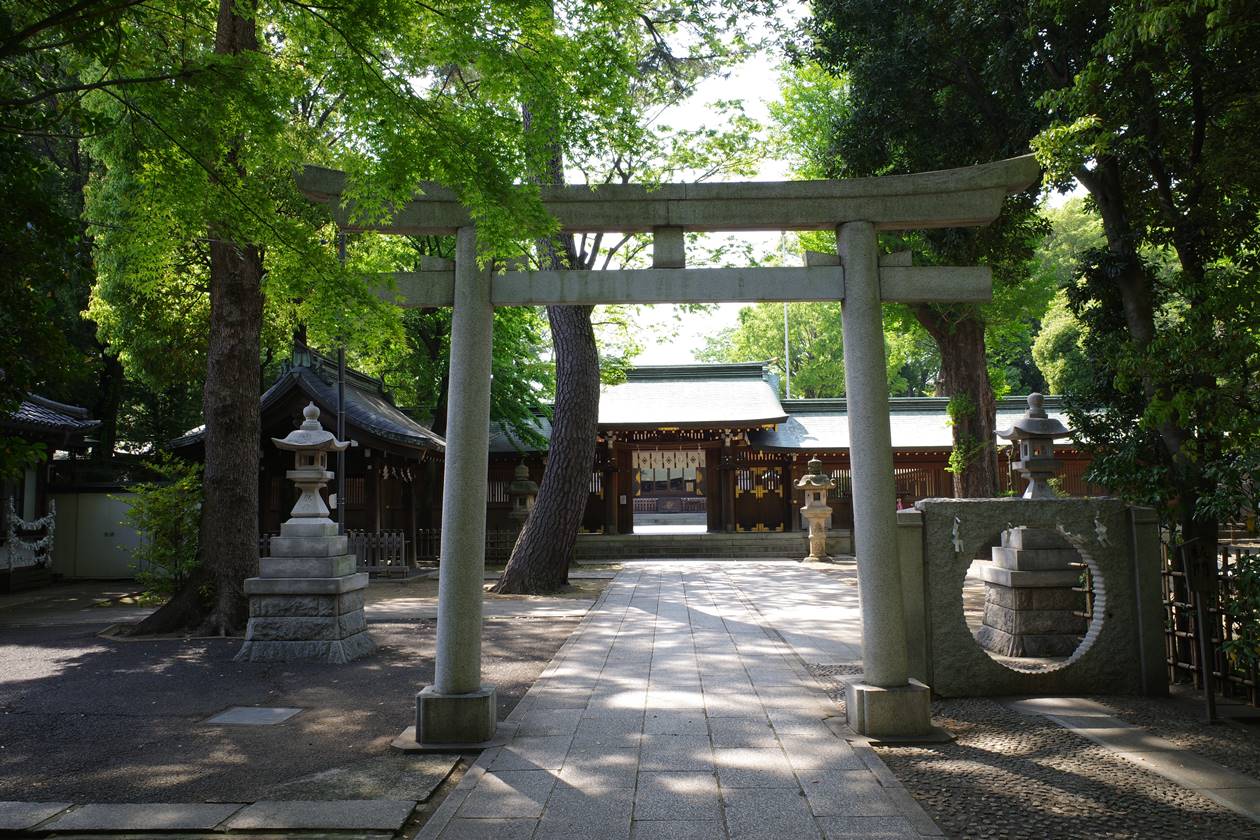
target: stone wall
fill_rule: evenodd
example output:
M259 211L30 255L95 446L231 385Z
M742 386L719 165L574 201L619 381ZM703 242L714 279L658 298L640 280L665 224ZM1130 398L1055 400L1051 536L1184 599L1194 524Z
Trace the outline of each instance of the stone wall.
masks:
M899 515L898 541L907 615L907 637L912 668L940 696L1110 693L1155 695L1167 692L1164 661L1158 524L1151 509L1131 507L1120 500L1070 498L1046 500L1004 499L924 500ZM962 589L967 572L974 559L999 543L1002 532L1020 525L1057 531L1077 550L1093 574L1094 612L1083 642L1067 660L1048 670L1032 673L1010 669L989 656L976 641L963 616Z

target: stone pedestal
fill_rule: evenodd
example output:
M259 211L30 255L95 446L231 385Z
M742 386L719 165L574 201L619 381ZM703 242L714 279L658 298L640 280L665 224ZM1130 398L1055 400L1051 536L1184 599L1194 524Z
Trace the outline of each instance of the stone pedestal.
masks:
M483 686L477 691L464 694L443 694L433 686L427 686L416 695L416 718L415 739L417 744L450 747L454 738L457 743L472 745L489 742L496 734L496 692L494 686Z
M1079 581L1080 572L1070 564L1079 561L1079 555L1056 532L1021 527L1002 532L1002 545L992 548L992 563L981 566L981 574L986 586L986 601L982 627L976 637L985 649L1002 656L1019 657L1059 657L1072 655L1086 631L1086 619L1075 614L1083 606L1081 593L1072 591Z
M319 661L342 664L375 651L375 644L368 631L363 607L369 574L356 572L356 557L348 551L347 536L338 536L336 524L326 518L295 518L281 525L281 535L271 540L272 556L260 559L260 576L245 580L245 592L249 596L250 613L244 645L235 658L239 661Z
M831 511L827 509L820 511L803 506L802 513L808 524L808 538L809 554L804 560L823 562L833 559L827 554L827 521L830 515Z
M868 738L875 743L931 743L951 740L951 736L944 730L931 724L930 716L931 692L925 684L912 678L904 686L890 687L874 686L859 679L846 685L845 695L848 725L857 733Z

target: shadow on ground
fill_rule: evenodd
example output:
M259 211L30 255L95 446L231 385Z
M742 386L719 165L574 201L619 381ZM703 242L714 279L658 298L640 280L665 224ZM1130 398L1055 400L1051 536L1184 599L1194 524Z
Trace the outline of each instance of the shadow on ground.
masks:
M261 798L319 798L335 788L341 798L379 797L422 798L425 792L408 790L433 774L423 758L406 759L391 751L388 743L413 721L415 693L433 678L434 621L370 625L380 649L371 657L343 666L233 662L240 640L109 641L95 635L110 618L97 625L11 626L0 629L0 800L52 800L106 802L251 801ZM506 716L576 626L578 618L517 619L486 622L483 651L485 680L497 686L500 719ZM264 727L214 726L204 720L235 705L297 707L304 711L282 724Z

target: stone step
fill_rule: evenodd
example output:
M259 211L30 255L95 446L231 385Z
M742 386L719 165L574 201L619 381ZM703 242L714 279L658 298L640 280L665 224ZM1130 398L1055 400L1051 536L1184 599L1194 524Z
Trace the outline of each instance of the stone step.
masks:
M799 559L808 553L806 533L802 531L746 533L619 535L584 534L579 536L574 555L581 561L644 559ZM848 554L851 550L852 543L849 531L832 531L829 536L829 546L834 554Z

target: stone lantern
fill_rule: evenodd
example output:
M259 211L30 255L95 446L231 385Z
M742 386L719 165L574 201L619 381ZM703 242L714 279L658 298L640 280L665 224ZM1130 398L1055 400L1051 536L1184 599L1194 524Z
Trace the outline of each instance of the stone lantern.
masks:
M334 435L323 428L318 419L320 411L312 402L303 409L304 421L283 439L272 439L278 449L295 452L295 468L286 472L286 477L294 482L302 493L291 511L292 519L328 519L329 510L319 492L335 475L327 469L327 457L330 452L342 452L350 446L349 442L337 441Z
M1015 464L1029 484L1022 498L1031 499L1055 499L1058 495L1048 482L1062 465L1054 456L1054 439L1070 436L1071 431L1056 419L1047 418L1042 394L1034 392L1028 395L1028 411L1008 429L997 431L998 436L1018 444L1020 459Z
M317 661L344 663L374 651L375 645L368 632L364 612L365 593L369 576L356 570L356 556L349 551L348 536L340 535L319 492L334 475L327 467L327 453L343 451L349 444L339 441L319 424L319 410L312 402L303 410L304 422L285 438L272 440L279 449L295 452L295 466L285 474L302 491L289 520L282 524L280 535L270 540L270 556L259 559L259 576L245 580L245 592L249 596L250 612L244 644L235 659L242 661Z
M1071 545L1057 531L1019 526L1002 531L1000 545L991 548L991 562L981 563L978 571L987 588L982 624L975 636L982 647L1003 657L1069 657L1086 630L1086 621L1079 615L1080 595L1074 591L1080 574L1073 564L1081 559ZM1041 393L1028 395L1028 412L1008 429L996 434L1019 445L1020 460L1015 463L1029 483L1023 499L1052 500L1059 496L1048 482L1062 464L1054 458L1054 440L1071 434L1070 430L1046 414Z
M530 480L528 467L523 461L515 468L514 479L508 487L508 491L511 507L507 517L514 525L516 531L521 531L532 512L539 489L538 484Z
M805 504L800 510L808 524L809 556L805 559L816 561L830 560L826 550L827 530L827 522L832 512L827 500L827 492L835 488L835 481L823 471L820 459L811 459L807 465L807 473L797 482L796 487L804 492Z

